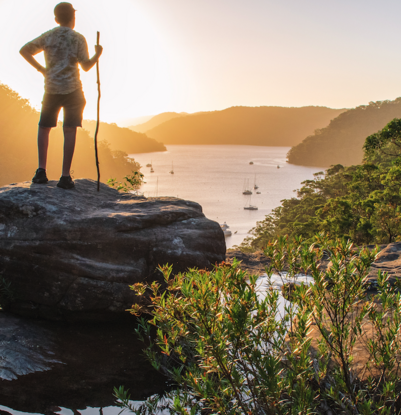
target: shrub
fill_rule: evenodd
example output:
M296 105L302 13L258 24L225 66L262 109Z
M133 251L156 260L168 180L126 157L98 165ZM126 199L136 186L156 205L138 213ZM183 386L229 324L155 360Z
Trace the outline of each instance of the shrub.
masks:
M138 171L132 171L132 174L124 177L122 182L118 182L116 178L111 178L107 180L107 184L111 187L119 191L127 193L130 192L137 192L140 187L143 183L143 179L144 175Z
M310 247L299 238L293 240L283 237L268 245L264 253L271 259L267 271L267 289L260 291L261 278L241 271L239 262L220 265L210 272L195 269L172 277L172 268L168 266L160 268L165 277L165 291L156 281L150 285L137 283L131 287L143 300L129 310L133 315L150 314L150 319L141 318L136 332L146 345L144 352L154 367L167 375L177 389L162 396L153 396L137 408L130 404L128 392L122 387L114 390L121 406L138 414L154 414L163 408L174 414L393 414L401 411L399 369L400 361L401 299L397 287L390 285L388 277L380 272L377 278L377 292L370 293L367 276L377 251L356 248L347 240L331 241L320 235ZM273 285L273 273L296 283L291 293L292 302L284 301ZM315 282L309 286L296 281L299 274L309 274ZM364 348L366 359L362 366L358 360ZM284 302L284 314L280 314L280 305ZM152 327L156 328L157 335L152 337Z

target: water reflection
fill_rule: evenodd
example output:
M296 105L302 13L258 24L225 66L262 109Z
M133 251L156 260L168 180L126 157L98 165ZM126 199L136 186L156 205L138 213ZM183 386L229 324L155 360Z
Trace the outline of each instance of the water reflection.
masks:
M58 322L34 321L34 325L39 325L51 334L54 344L53 352L56 359L63 363L53 363L51 371L31 373L12 381L0 380L0 415L24 413L49 415L54 414L118 414L121 410L114 405L113 388L122 385L129 389L133 400L140 401L153 394L163 392L166 388L166 382L162 375L155 371L142 355L143 344L137 340L134 331L136 320L131 317L127 321L116 324L105 323L93 324L70 324Z

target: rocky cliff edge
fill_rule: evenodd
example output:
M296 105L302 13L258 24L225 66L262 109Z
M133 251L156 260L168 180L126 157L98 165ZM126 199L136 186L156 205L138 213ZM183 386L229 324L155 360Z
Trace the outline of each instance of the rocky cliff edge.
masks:
M102 183L97 193L95 180L78 179L73 190L58 189L54 180L42 185L26 182L14 184L0 188L0 284L10 284L11 301L7 309L20 315L41 317L56 320L94 320L113 319L123 314L136 300L128 285L138 282L162 279L162 275L157 269L158 265L171 264L175 273L193 267L210 269L213 265L225 259L225 245L224 236L219 224L206 218L199 204L171 197L147 198L120 193ZM10 298L3 298L3 303Z

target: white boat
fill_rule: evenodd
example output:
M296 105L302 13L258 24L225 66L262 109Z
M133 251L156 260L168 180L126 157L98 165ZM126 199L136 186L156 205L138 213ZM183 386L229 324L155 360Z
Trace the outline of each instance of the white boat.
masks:
M228 237L232 235L232 234L231 230L228 229L229 227L226 223L225 221L224 223L220 225L221 229L222 229L225 236L226 237Z
M250 189L249 183L249 179L245 179L244 181L244 185L243 194L246 195L252 195L252 191Z

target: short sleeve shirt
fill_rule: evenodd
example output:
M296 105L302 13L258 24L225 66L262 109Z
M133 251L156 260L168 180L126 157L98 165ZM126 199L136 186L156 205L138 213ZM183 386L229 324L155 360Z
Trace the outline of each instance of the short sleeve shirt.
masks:
M46 64L45 87L45 92L52 94L68 94L83 87L80 80L78 64L88 60L89 58L87 43L85 37L72 29L68 27L60 26L42 34L42 35L28 43L29 51L34 54L44 51Z

